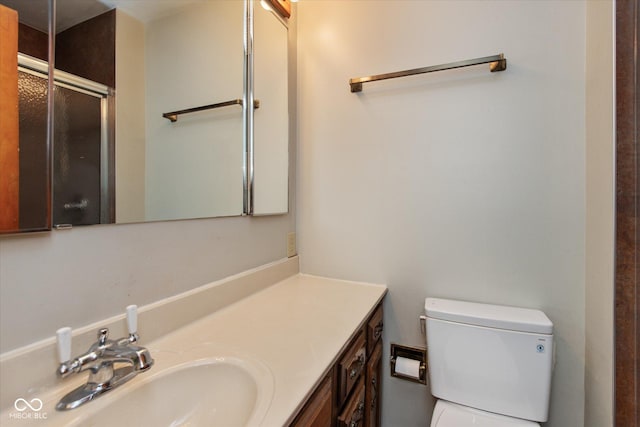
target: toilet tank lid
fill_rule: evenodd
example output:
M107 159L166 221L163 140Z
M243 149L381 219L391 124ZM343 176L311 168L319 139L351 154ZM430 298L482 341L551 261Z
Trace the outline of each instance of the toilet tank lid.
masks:
M437 319L473 325L524 332L547 334L553 334L553 325L549 318L540 310L498 305L487 304L436 298L425 298L425 312L427 317Z

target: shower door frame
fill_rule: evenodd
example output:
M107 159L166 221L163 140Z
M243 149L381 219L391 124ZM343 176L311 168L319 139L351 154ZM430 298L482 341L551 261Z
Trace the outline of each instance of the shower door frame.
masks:
M101 134L100 143L100 224L115 223L115 113L115 90L105 85L56 69L54 73L54 85L95 97L100 99ZM48 62L23 54L18 53L18 70L48 80ZM70 224L57 224L52 217L53 228L64 228ZM53 197L54 191L51 187L52 203L56 203ZM53 160L54 150L52 149L50 154ZM53 149L54 140L51 145ZM52 170L52 174L56 172Z

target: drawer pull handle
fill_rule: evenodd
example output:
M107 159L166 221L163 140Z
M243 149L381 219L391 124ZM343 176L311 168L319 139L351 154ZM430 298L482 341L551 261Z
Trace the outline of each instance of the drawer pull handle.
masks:
M377 379L378 378L374 377L371 380L371 392L373 397L371 401L371 410L374 412L377 406L377 399L378 395L377 388Z
M364 367L366 359L366 350L363 348L358 351L350 367L349 372L349 379L353 379L359 375L362 371Z
M383 328L383 322L381 321L375 326L373 334L374 340L378 340L382 334Z
M354 412L350 422L349 427L356 427L360 426L363 418L364 414L365 405L363 400L361 400L358 406L356 411Z

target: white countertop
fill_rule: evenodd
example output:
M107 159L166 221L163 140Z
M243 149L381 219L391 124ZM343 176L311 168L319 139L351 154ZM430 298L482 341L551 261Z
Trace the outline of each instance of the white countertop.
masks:
M280 426L285 424L328 369L359 326L382 298L387 290L385 286L349 282L304 275L296 275L189 326L190 331L222 345L227 345L249 352L268 366L274 375L275 385L272 403L261 426Z
M344 281L297 274L211 314L150 343L146 343L143 336L140 344L148 348L157 364L147 373L142 373L128 383L98 399L72 411L58 413L53 407L61 395L71 390L78 381L62 381L58 391L43 399L47 413L46 425L65 425L86 411L91 411L108 404L111 399L155 371L162 370L177 353L189 347L206 346L256 360L266 366L273 376L272 398L264 416L258 425L269 427L286 425L348 343L354 333L386 293L386 286ZM15 420L15 425L25 425L25 420Z

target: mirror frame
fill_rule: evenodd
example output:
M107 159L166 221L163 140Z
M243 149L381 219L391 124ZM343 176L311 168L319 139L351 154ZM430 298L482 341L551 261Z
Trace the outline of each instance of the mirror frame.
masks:
M253 211L254 167L254 160L253 156L254 148L254 100L255 102L253 79L254 68L253 57L253 30L254 0L244 0L244 20L243 24L244 46L243 86L243 145L244 149L243 164L243 211L242 215L252 215Z

